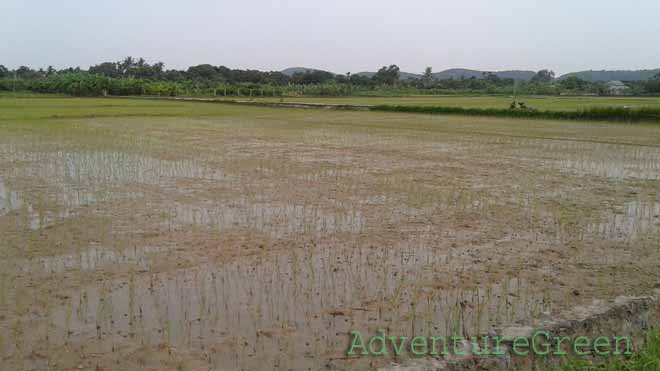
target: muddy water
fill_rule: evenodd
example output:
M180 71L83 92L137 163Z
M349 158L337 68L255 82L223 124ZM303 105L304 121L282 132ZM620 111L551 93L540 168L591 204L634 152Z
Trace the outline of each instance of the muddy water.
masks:
M432 280L437 266L449 264L449 257L422 246L359 249L325 248L299 249L285 255L256 257L220 266L209 264L162 274L141 274L82 287L62 294L62 301L48 306L43 316L42 333L30 333L28 318L13 330L26 336L15 340L23 345L21 349L9 347L2 350L7 354L22 352L41 354L44 350L65 347L81 352L93 342L95 352L115 352L117 348L148 346L157 347L162 344L191 351L206 360L212 369L342 369L365 361L343 359L349 341L345 335L353 329L369 333L381 328L402 335L425 333L436 335L458 334L468 336L483 333L496 324L529 318L550 309L543 294L524 281L513 277L469 289L434 289ZM45 269L58 270L51 261L43 262ZM30 343L36 337L47 343Z
M26 134L22 125L0 138L0 343L1 369L69 370L229 370L370 369L395 359L345 357L351 329L368 334L382 328L394 335L474 336L509 323L526 323L598 297L608 299L653 285L646 274L660 269L657 247L660 240L660 149L649 145L597 143L588 129L584 131L589 140L546 138L467 134L446 128L439 134L433 128L421 134L383 125L352 131L365 117L355 113L330 113L332 119L351 123L351 127L326 125L319 113L304 112L305 126L286 126L286 135L268 130L276 121L256 117L193 122L178 127L170 121L130 120L131 137L123 137L122 119L85 121L71 127L71 138L44 135L40 126ZM99 140L95 129L106 128L107 141L100 139L101 149L75 144Z
M11 259L12 264L17 267L20 272L27 273L45 273L49 274L60 273L70 271L93 272L101 269L110 268L114 266L134 266L143 271L149 270L149 256L154 254L166 252L167 249L155 246L147 246L135 247L117 251L115 249L99 246L92 246L77 253L54 256L40 257L28 259Z
M660 180L660 149L651 147L624 146L605 144L594 144L586 145L582 144L579 151L575 151L559 161L559 166L562 171L568 174L573 174L581 176L588 176L603 177L618 180L631 179ZM558 151L570 150L566 145L561 148L557 148Z
M316 235L342 232L347 233L360 233L364 230L365 219L359 211L352 210L345 213L330 213L319 209L313 206L299 205L273 205L258 203L250 203L245 200L239 200L226 204L214 204L198 206L192 205L176 205L168 213L174 217L167 223L174 223L178 225L203 225L220 231L231 228L240 227L259 231L268 234L274 238L281 238L297 234L310 233Z
M606 240L618 240L633 241L638 240L646 236L652 236L660 233L660 203L634 201L625 204L621 207L606 213L604 221L588 225L585 229L586 235Z

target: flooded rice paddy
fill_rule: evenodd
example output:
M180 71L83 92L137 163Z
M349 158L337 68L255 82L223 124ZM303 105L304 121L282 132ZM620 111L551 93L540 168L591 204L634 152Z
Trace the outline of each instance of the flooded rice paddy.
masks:
M369 333L382 328L395 335L474 336L511 323L528 323L598 299L610 300L621 294L646 294L660 275L660 126L512 120L265 108L172 102L136 102L128 100L78 100L79 112L68 99L24 100L21 107L9 107L0 122L0 369L51 370L364 370L400 359L345 357L351 329Z

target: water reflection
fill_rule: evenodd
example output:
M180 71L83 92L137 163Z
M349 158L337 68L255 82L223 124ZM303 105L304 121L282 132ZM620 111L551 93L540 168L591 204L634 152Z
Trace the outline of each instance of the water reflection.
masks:
M166 352L170 346L185 356L204 362L214 369L364 369L375 359L344 360L349 329L370 333L379 327L398 335L474 335L486 332L493 324L527 320L550 308L544 291L554 284L544 282L538 287L502 273L520 268L506 262L486 279L477 276L490 269L495 247L510 242L510 254L538 242L559 251L540 266L525 264L526 273L550 275L573 253L563 242L580 240L633 241L659 232L660 203L635 201L613 212L592 209L597 202L610 201L615 194L596 194L587 202L575 200L574 209L587 211L588 218L568 212L567 196L576 182L565 179L585 175L619 180L660 178L660 149L553 139L527 139L493 135L436 135L433 143L420 144L419 138L395 133L358 135L340 130L306 136L307 143L289 141L273 144L263 131L257 137L213 138L196 133L213 155L194 150L182 155L153 142L140 142L128 151L44 150L58 145L55 141L29 147L0 145L0 223L14 238L15 245L29 244L25 258L22 248L6 249L13 258L0 260L0 353L4 360L22 360L16 364L39 369L59 369L51 361L56 352L106 357L99 365L126 369L141 368L131 363L141 351ZM194 250L193 241L212 241L219 236L204 233L230 230L242 238L282 239L277 246L287 246L277 253L267 250L234 261L216 262ZM284 196L310 195L311 182L324 182L324 195L288 202ZM68 228L89 215L92 219L88 235L78 236L80 228ZM67 248L83 246L82 250L64 254L43 241ZM172 236L166 247L145 245ZM462 248L463 242L480 247L477 253ZM64 279L67 288L58 288L53 279ZM64 220L72 222L52 229L45 228ZM384 240L392 246L366 247ZM546 166L540 174L532 168L540 163ZM148 155L168 153L167 160ZM112 224L100 226L106 215ZM230 250L235 246L217 246L218 250ZM205 130L211 130L218 123L211 121ZM228 183L227 168L235 174ZM113 202L136 198L141 202ZM233 150L222 148L231 141Z
M11 215L17 228L22 229L39 230L64 220L78 217L80 208L111 200L128 199L134 199L142 194L135 192L112 192L108 190L91 191L87 188L73 185L64 182L60 183L54 182L50 184L49 192L33 194L24 191L20 192L12 189L0 176L0 217Z
M11 190L5 184L4 179L0 176L0 216L6 215L8 213L21 207L22 203L19 198L18 193Z
M561 160L559 164L562 171L572 174L594 176L621 180L626 179L637 179L660 180L660 160L656 161L645 161L639 162L622 159L605 159L581 158L579 159L569 159Z
M361 233L365 228L365 218L359 210L351 210L344 212L330 212L315 205L304 205L253 203L244 199L228 203L209 203L199 206L187 204L177 204L167 213L172 217L166 222L170 225L201 225L222 231L232 228L245 228L252 229L269 234L271 237L280 238L293 234L309 233L315 235L335 233L339 232L350 233Z
M606 240L637 240L647 235L660 233L660 203L633 201L624 205L620 210L606 213L603 221L592 223L587 225L584 232L587 237L596 238Z
M631 179L660 180L660 149L653 147L644 147L624 145L575 142L571 142L556 146L546 147L546 150L558 151L554 156L559 156L558 165L561 171L568 174L583 176L593 176L620 180Z
M505 146L515 153L516 157L520 159L530 158L539 160L549 168L558 169L566 175L592 176L620 180L633 179L660 180L660 148L651 146L643 146L609 143L600 143L595 141L581 140L541 138L520 138L496 137L489 140L490 142Z
M66 151L32 152L14 151L16 152L3 153L5 160L15 162L26 162L30 165L16 169L18 175L29 177L47 178L84 184L130 183L153 184L161 184L165 179L180 178L191 178L217 180L224 179L224 174L220 171L204 165L201 160L165 160L124 152L70 152Z
M136 275L127 279L93 285L71 293L65 305L54 307L49 313L50 329L49 346L78 345L88 342L97 342L100 350L110 352L114 349L144 345L156 348L161 343L202 354L213 369L303 369L340 368L350 362L342 359L348 340L347 331L358 329L367 332L381 327L398 334L473 335L485 331L493 324L533 317L547 306L540 292L523 281L513 278L475 288L456 288L439 289L433 286L433 279L439 267L446 267L451 258L432 249L417 246L361 249L357 248L331 248L299 249L285 255L255 257L220 266L210 264L166 274Z
M134 247L123 249L113 249L101 246L92 246L80 252L55 256L40 257L27 260L27 259L20 260L16 259L12 260L13 264L23 273L41 273L52 274L70 271L90 272L105 268L118 267L134 267L139 271L148 271L150 268L149 257L155 254L168 251L170 248L155 246Z

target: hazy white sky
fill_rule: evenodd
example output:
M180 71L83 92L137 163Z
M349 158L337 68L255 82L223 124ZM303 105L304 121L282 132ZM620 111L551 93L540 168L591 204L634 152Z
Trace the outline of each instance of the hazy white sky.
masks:
M266 70L277 70L293 66L315 67L339 73L373 70L385 64L398 64L404 72L421 72L425 66L432 66L435 71L456 67L490 70L551 68L560 73L586 69L635 69L660 67L660 0L459 0L325 0L214 0L0 0L0 63L12 68L22 65L37 67L87 66L103 61L115 61L129 55L165 62L167 68L181 68L200 63Z

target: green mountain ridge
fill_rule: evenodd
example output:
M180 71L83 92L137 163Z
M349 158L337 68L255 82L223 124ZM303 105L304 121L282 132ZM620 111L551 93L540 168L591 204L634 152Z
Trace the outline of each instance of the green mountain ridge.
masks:
M616 80L621 81L643 81L648 80L660 74L660 69L646 69L644 70L603 70L597 71L593 70L574 72L562 75L558 78L561 80L573 76L580 78L580 79L592 82L603 82Z
M651 79L660 73L660 68L658 69L630 70L593 70L573 72L562 75L557 79L562 80L571 76L575 76L583 80L594 82L605 82L614 80L627 81L643 81ZM486 71L458 68L453 68L433 73L433 78L437 80L454 79L482 78L484 74L491 71ZM503 79L511 79L523 81L529 81L537 72L522 70L506 70L490 72ZM293 67L282 70L281 72L287 75L291 76L296 73L303 73L307 71L314 71L319 69L302 67ZM423 74L412 73L401 71L399 76L403 80L408 80L421 79ZM377 72L366 71L355 73L361 76L372 77Z
M437 72L432 74L434 79L439 80L454 79L482 78L486 71L473 70L467 69L455 68ZM502 71L492 72L500 78L512 78L516 80L521 80L528 81L534 76L535 72L531 71L521 71L514 70L510 71ZM421 79L423 75L414 73L404 72L403 71L399 73L402 80L408 80ZM373 72L361 72L356 74L358 75L370 77L376 74Z
M292 76L297 73L303 73L317 71L329 72L334 74L336 75L334 72L326 71L318 69L313 68L299 67L291 67L280 71L282 73L288 76Z

